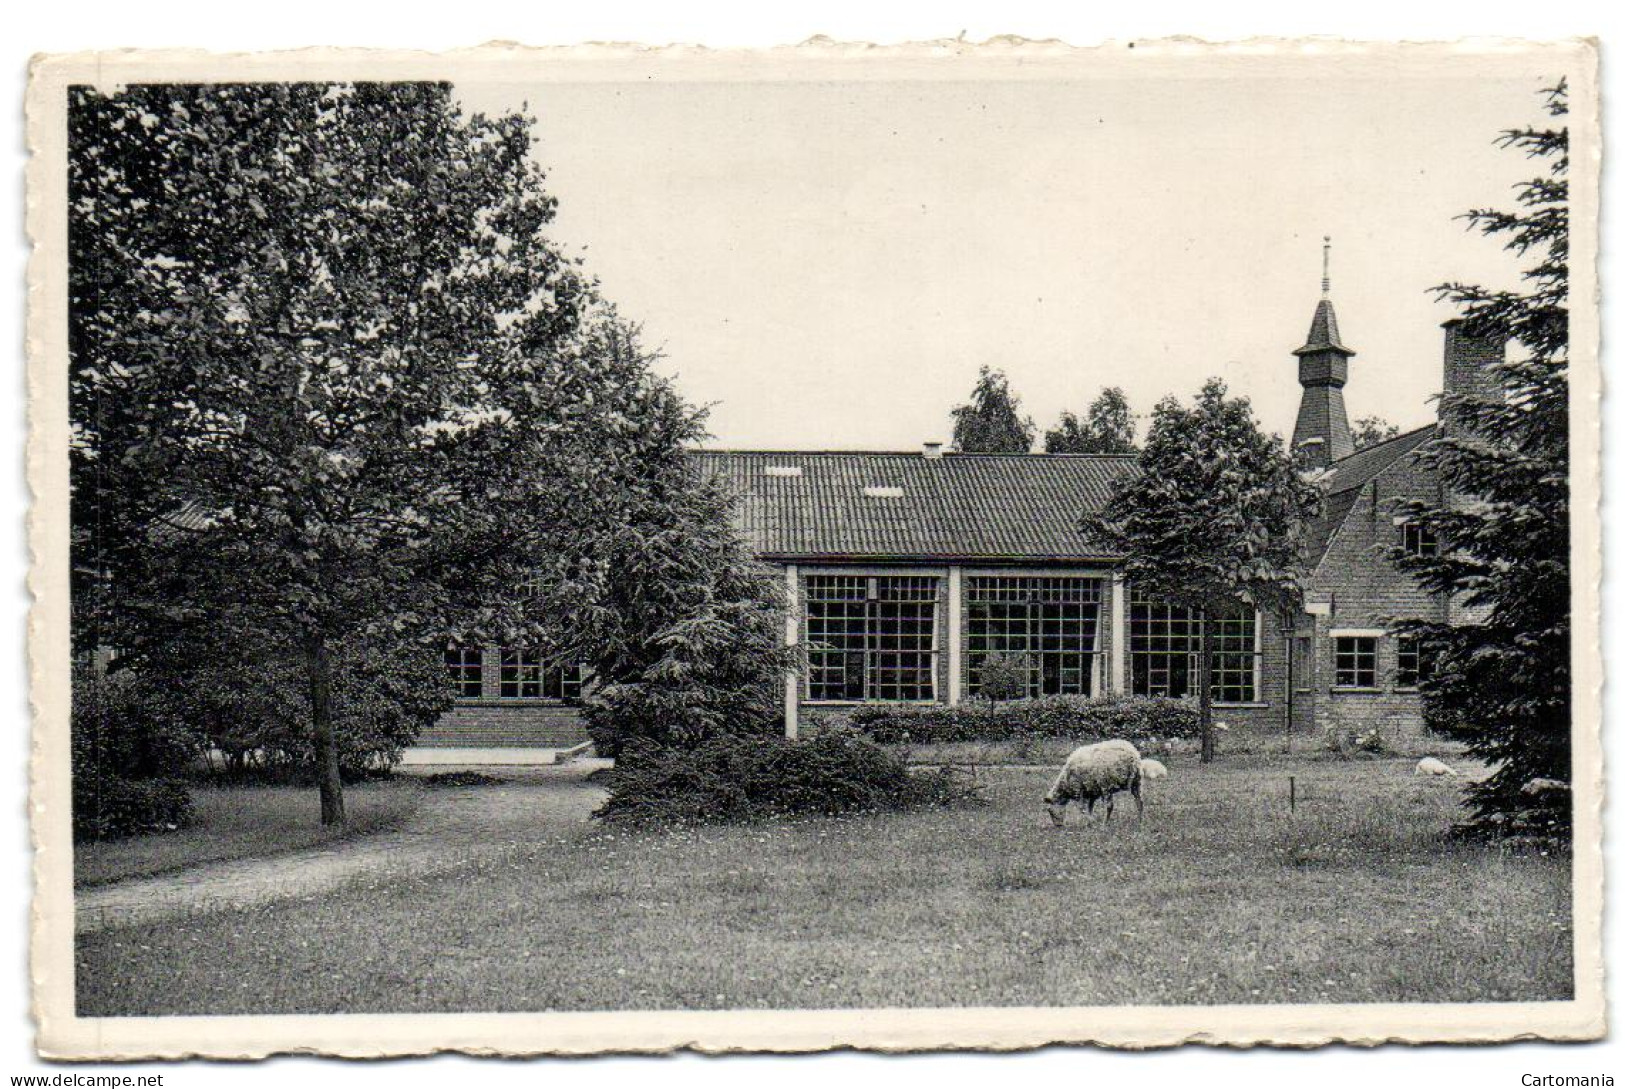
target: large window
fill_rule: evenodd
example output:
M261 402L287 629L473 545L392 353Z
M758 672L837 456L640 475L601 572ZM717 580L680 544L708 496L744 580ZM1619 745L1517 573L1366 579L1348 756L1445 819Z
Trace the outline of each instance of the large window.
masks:
M1136 591L1131 594L1129 623L1131 678L1133 694L1178 697L1193 695L1197 683L1203 623L1197 610L1158 602ZM1212 625L1211 690L1215 702L1246 703L1257 701L1258 650L1256 612L1239 605L1232 609L1211 612L1208 622Z
M809 670L808 693L811 700L854 700L929 701L935 697L937 577L925 576L808 575L805 585L806 638Z
M1335 636L1334 649L1334 686L1341 688L1358 688L1371 689L1376 687L1376 636Z
M1025 665L1027 696L1062 694L1093 694L1101 589L1097 579L1066 577L971 577L966 588L969 691L979 693L981 664L991 652Z
M581 672L578 666L551 666L544 662L539 650L527 648L501 648L498 694L504 699L540 699L561 700L579 698L581 690Z
M454 646L446 648L445 663L458 698L479 698L482 694L482 650L478 646L473 648Z

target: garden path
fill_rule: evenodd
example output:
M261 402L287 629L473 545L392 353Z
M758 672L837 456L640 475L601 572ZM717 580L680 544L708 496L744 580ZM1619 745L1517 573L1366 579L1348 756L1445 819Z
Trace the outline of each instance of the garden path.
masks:
M185 870L80 890L75 894L76 933L87 933L122 925L153 922L177 916L310 898L343 885L409 878L444 872L515 848L562 841L577 835L606 792L586 777L609 762L589 759L555 766L499 770L500 784L429 788L434 792L400 830L342 840L274 857L205 864Z

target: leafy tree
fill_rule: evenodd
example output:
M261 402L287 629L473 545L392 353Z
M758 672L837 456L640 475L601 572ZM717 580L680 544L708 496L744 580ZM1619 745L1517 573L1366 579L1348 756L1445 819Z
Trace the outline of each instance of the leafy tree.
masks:
M1203 620L1243 599L1268 613L1289 614L1300 608L1305 570L1305 525L1318 511L1320 492L1301 478L1279 437L1261 434L1247 399L1230 399L1222 381L1210 379L1189 409L1170 397L1157 404L1136 475L1122 479L1104 510L1085 519L1083 529L1125 557L1125 576L1135 588L1163 601L1197 610ZM1211 665L1213 652L1211 625L1203 622L1197 684L1204 763L1213 758Z
M70 98L70 258L76 650L116 644L127 667L142 668L182 641L206 642L223 622L297 654L325 823L343 822L336 670L347 645L424 645L453 632L552 639L549 650L574 649L555 623L600 601L611 578L605 539L660 497L647 466L676 460L700 423L623 343L627 329L544 233L556 206L533 159L529 117L462 115L447 84L135 85L112 95L77 87Z
M1352 435L1355 451L1376 445L1398 436L1400 432L1398 427L1390 424L1381 417L1373 415L1357 419L1354 423Z
M1020 416L1020 401L1010 390L1007 376L1003 372L983 366L969 402L953 409L954 426L953 441L955 449L969 453L1028 453L1031 449L1036 429L1030 418Z
M1570 781L1572 727L1568 399L1568 130L1557 125L1507 130L1498 142L1542 163L1544 174L1519 186L1516 211L1473 210L1464 217L1483 234L1504 239L1505 249L1532 261L1522 274L1525 290L1497 290L1451 282L1434 290L1461 308L1464 335L1515 341L1523 350L1492 369L1496 393L1460 391L1441 399L1442 433L1423 453L1445 482L1445 501L1408 503L1404 516L1432 531L1440 545L1435 556L1394 554L1429 590L1450 597L1462 617L1455 625L1410 623L1432 656L1432 672L1421 684L1425 713L1434 727L1466 740L1471 752L1494 767L1491 776L1467 788L1471 831L1539 824L1564 828L1572 818L1569 804L1539 806L1520 792L1534 778ZM1556 119L1568 113L1566 81L1545 91L1547 112Z
M1133 419L1126 396L1119 387L1105 388L1088 409L1086 421L1082 421L1072 412L1064 412L1056 428L1045 433L1044 452L1067 454L1131 454L1135 452Z

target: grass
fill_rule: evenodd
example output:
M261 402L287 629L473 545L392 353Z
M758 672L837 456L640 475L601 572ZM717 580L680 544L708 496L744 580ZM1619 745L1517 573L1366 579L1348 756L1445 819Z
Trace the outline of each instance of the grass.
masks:
M917 743L898 746L910 763L924 765L1054 765L1058 767L1078 744L1072 739L1035 737L1011 740ZM1323 734L1287 736L1283 733L1254 733L1218 734L1218 749L1221 760L1239 757L1270 757L1299 762L1345 761L1329 750ZM1431 754L1452 764L1465 759L1463 744L1430 736L1394 738L1388 755L1413 759ZM1142 754L1169 763L1195 763L1201 746L1196 739L1170 739L1142 749Z
M1364 1002L1479 1002L1570 998L1573 978L1569 859L1559 854L1451 842L1440 835L1458 815L1456 783L1413 778L1410 760L1318 761L1239 756L1206 768L1184 761L1152 785L1144 825L1122 818L1051 829L1039 803L1050 776L1045 769L983 768L984 807L653 833L591 827L547 849L523 846L445 877L396 879L307 901L97 933L80 939L77 980L81 1015L606 1009ZM1287 811L1288 775L1297 778L1298 811Z
M326 843L336 838L394 829L420 805L423 789L414 781L392 780L346 787L347 828L339 831L319 825L319 801L315 787L235 786L201 785L193 789L197 822L177 832L79 844L74 847L75 887L84 888L175 871L207 863L276 855Z

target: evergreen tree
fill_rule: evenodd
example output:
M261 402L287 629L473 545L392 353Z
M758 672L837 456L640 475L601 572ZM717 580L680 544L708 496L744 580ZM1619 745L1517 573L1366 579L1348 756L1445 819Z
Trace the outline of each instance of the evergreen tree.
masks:
M1020 400L1010 391L1007 377L1003 372L983 366L969 402L954 409L952 415L955 421L953 439L955 449L968 453L1028 453L1031 449L1036 429L1031 419L1020 416Z
M1211 666L1213 654L1211 616L1245 601L1268 614L1293 615L1300 608L1306 571L1306 526L1319 509L1320 492L1302 479L1279 437L1261 434L1247 399L1229 399L1224 383L1211 378L1189 409L1170 397L1157 404L1136 474L1121 480L1104 510L1085 519L1083 530L1125 558L1124 573L1131 587L1158 600L1196 610L1202 621L1197 686L1204 763L1213 759Z
M1492 775L1468 788L1472 830L1539 825L1565 827L1572 818L1568 802L1542 804L1520 793L1533 778L1570 781L1572 708L1570 653L1568 326L1568 128L1553 126L1507 130L1498 142L1542 163L1544 175L1519 185L1516 211L1473 210L1464 217L1483 234L1504 239L1505 249L1532 261L1522 274L1525 290L1494 290L1458 282L1434 290L1461 308L1464 335L1514 341L1523 350L1493 368L1497 394L1461 391L1441 399L1441 434L1423 453L1445 482L1444 502L1410 502L1404 516L1432 533L1440 545L1435 555L1394 555L1429 591L1448 596L1459 619L1455 625L1410 623L1432 660L1421 687L1426 716L1433 727L1466 740L1472 753L1492 765ZM1565 82L1544 91L1548 114L1557 119L1568 112Z
M1064 412L1056 428L1046 431L1044 445L1045 453L1078 454L1131 454L1135 452L1133 417L1125 395L1119 387L1107 387L1088 408L1086 421L1082 421L1072 412Z

